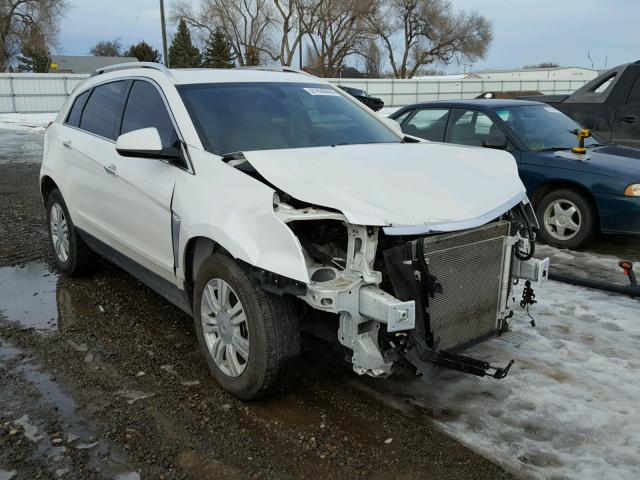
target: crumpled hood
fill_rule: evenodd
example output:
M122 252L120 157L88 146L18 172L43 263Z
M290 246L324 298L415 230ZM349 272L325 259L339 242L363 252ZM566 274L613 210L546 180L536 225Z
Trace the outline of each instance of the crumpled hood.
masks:
M478 226L504 213L526 197L525 188L518 175L515 160L509 153L495 150L448 145L439 143L399 143L395 144L371 144L244 152L245 157L262 176L278 188L299 200L338 210L353 224L394 227L407 226L426 226L443 231Z

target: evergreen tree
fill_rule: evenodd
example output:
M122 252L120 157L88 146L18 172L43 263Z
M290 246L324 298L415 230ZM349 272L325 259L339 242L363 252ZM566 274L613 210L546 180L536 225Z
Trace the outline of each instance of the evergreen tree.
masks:
M134 57L138 59L138 61L145 62L153 62L160 63L161 59L160 52L154 48L144 41L131 45L123 54L123 56L128 57Z
M50 63L50 53L45 40L44 36L39 29L34 27L29 33L22 38L21 54L16 57L19 62L17 69L20 72L25 72L44 73L48 72Z
M168 53L169 61L169 66L173 68L188 68L199 67L201 64L201 55L199 49L193 45L190 33L184 20L181 19L178 25L177 33L175 34Z
M203 67L210 68L231 68L235 67L234 61L235 57L233 54L230 43L223 32L218 29L215 33L211 34L207 42L203 60Z

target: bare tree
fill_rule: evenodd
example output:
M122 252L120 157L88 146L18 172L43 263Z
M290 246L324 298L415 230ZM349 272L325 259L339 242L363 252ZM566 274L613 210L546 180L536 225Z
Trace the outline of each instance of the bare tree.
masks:
M320 76L334 76L342 68L347 57L363 50L363 46L370 37L366 19L372 14L375 4L374 0L316 0L318 4L313 18L302 16L302 23L304 28L309 34L310 45L317 59Z
M0 0L0 72L5 71L12 60L22 47L23 39L31 35L35 28L39 31L49 47L54 45L58 35L58 21L67 5L66 0Z
M182 2L174 4L172 14L173 20L184 19L186 23L211 35L219 28L229 40L235 56L240 66L255 64L265 55L272 60L277 61L280 57L278 51L271 43L271 33L277 17L273 4L273 0L201 0L200 7L194 11L189 4Z
M396 78L412 78L422 66L436 64L448 64L454 61L473 61L484 57L492 40L492 27L487 19L475 12L454 12L449 0L378 0L376 7L368 22L370 31L381 39Z
M374 39L369 39L366 47L361 54L364 58L365 62L365 73L368 78L380 78L382 75L382 65L381 50Z
M541 62L543 63L526 65L522 68L525 69L546 68L555 68L559 67L559 64L554 62Z
M102 56L116 57L121 55L122 49L122 44L119 38L112 40L103 40L98 42L90 49L89 53L95 56Z

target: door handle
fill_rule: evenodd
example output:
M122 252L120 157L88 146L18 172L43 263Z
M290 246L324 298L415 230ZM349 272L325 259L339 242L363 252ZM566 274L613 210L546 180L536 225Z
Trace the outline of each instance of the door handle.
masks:
M62 144L65 148L70 149L72 148L72 142L70 140L66 140L62 142Z
M115 165L113 164L106 166L103 167L106 173L113 176L117 176L117 169Z
M626 123L630 123L631 124L636 122L637 118L636 116L627 116L622 119L622 121Z

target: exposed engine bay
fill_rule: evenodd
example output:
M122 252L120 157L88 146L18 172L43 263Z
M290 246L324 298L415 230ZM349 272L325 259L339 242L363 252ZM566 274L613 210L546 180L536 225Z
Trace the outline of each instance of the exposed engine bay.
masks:
M512 362L502 369L459 353L477 343L508 331L516 301L512 286L523 280L532 293L520 304L526 308L535 301L529 281L543 282L548 274L548 260L533 259L537 222L530 204L524 201L491 222L476 228L444 233L389 235L382 228L349 224L341 213L315 207L295 206L296 201L285 197L291 204L278 199L274 206L276 215L292 229L301 243L311 280L302 299L312 308L339 315L338 342L350 350L354 372L376 376L388 375L397 361L407 360L421 376L431 370L434 364L477 375L504 378Z

